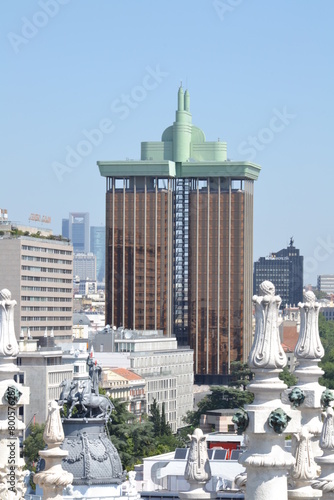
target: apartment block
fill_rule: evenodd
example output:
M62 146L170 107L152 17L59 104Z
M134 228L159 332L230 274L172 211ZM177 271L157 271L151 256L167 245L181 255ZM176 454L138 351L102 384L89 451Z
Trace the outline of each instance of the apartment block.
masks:
M70 243L66 242L25 236L0 238L0 287L10 289L13 298L18 302L14 310L14 324L17 337L19 337L21 331L29 332L32 337L43 338L46 331L53 332L55 340L68 340L72 338L73 298L73 249Z

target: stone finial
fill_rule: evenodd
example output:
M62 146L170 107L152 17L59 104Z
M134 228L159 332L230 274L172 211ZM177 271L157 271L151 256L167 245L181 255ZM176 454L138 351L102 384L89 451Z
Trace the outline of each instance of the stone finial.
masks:
M300 433L294 435L294 439L295 439L297 443L294 455L295 456L296 462L291 472L291 476L295 481L302 480L304 481L314 479L319 476L320 472L320 467L315 463L313 453L311 439L311 435L308 431L306 427L302 427Z
M33 481L43 489L43 500L61 500L63 497L62 493L64 488L73 482L73 475L62 469L62 460L68 455L67 451L60 449L59 445L63 442L64 435L60 418L59 405L53 400L49 405L48 415L45 429L43 437L48 445L48 450L39 451L39 455L45 460L45 469L34 476Z
M62 443L65 437L62 425L58 403L55 401L51 401L49 404L49 412L44 431L43 438L45 442L49 447L53 447L58 446Z
M255 316L256 324L254 342L248 358L248 364L251 369L262 368L272 369L283 368L287 362L286 356L282 347L280 340L278 326L278 312L281 302L281 298L275 295L275 286L269 281L264 281L260 286L260 296L254 296L253 301L255 308Z
M320 440L320 446L323 451L323 455L315 458L316 462L321 468L321 474L319 478L312 482L312 486L314 489L322 491L322 498L326 499L330 499L334 498L334 425L333 408L329 405L326 409L326 414Z
M184 476L190 485L190 490L183 492L179 492L179 498L182 500L203 500L216 498L216 492L212 492L206 491L205 486L207 482L211 479L211 472L206 443L206 438L201 429L196 428L193 434L187 436L191 440L191 444L185 470Z
M204 436L202 430L198 428L196 428L193 434L188 436L189 439L191 439L191 443L187 462L185 470L185 479L190 481L205 482L209 481L211 478L211 471L208 456L206 442L206 436Z
M16 357L19 351L19 347L16 339L14 327L14 308L17 303L15 300L11 300L11 292L5 288L0 291L0 357Z
M333 450L334 452L334 427L333 408L329 405L326 409L326 415L320 439L320 447L324 450Z
M307 291L303 293L304 303L299 303L301 321L299 338L295 348L295 356L299 359L312 359L320 361L324 354L324 350L320 339L318 325L318 320L320 308L320 304L316 302L315 294L311 291Z

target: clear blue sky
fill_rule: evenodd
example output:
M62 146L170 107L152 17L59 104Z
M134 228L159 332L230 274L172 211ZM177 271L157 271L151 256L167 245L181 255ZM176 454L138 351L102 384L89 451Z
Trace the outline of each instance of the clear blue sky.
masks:
M104 224L105 183L99 174L95 161L140 158L140 141L160 140L162 131L174 121L177 89L181 80L190 92L193 123L204 130L207 140L223 140L227 142L229 159L250 159L263 167L255 188L254 227L254 259L287 246L292 235L306 260L305 281L315 283L317 274L334 272L334 239L331 208L333 204L333 166L334 12L334 0L311 1L307 0L165 0L13 0L1 3L1 80L2 86L0 207L8 209L10 219L27 224L30 213L52 216L53 232L61 233L61 220L71 211L88 211L93 225ZM104 132L90 138L96 142L87 150L81 141L86 140L85 133L102 126ZM82 145L81 154L70 167L66 163L67 152ZM61 173L59 164L65 165L67 170ZM127 101L127 95L136 97Z

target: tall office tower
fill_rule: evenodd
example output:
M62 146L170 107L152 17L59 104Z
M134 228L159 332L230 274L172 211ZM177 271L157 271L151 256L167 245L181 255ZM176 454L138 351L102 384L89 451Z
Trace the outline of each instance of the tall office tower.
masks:
M163 132L161 142L142 142L140 161L114 161L98 162L101 175L106 177L106 305L107 323L140 329L162 329L166 335L175 334L180 344L189 343L195 352L195 378L198 383L218 383L226 381L232 360L246 360L251 346L252 297L253 184L260 172L260 166L248 162L227 161L225 142L206 142L203 131L192 124L189 93L180 87L178 94L178 105L175 122Z
M92 253L85 254L83 253L74 254L73 261L73 273L74 277L79 277L81 281L96 281L96 256Z
M62 233L61 233L63 237L69 239L69 219L62 219Z
M96 273L98 282L103 282L105 279L105 240L106 242L105 236L106 230L105 232L105 227L95 226L91 226L90 231L90 252L96 256Z
M54 241L47 239L21 236L0 239L0 278L1 288L8 288L12 293L12 298L17 301L17 306L14 310L14 321L16 334L18 337L21 331L30 332L31 336L40 338L44 336L46 329L49 333L53 330L55 340L72 340L73 312L73 248L68 242Z
M89 213L83 213L79 212L77 213L70 213L69 216L68 233L68 237L73 245L73 249L74 253L89 253L90 244L89 240L90 236ZM66 232L66 224L64 228Z
M282 298L281 309L288 305L293 305L297 306L298 303L303 301L303 256L300 255L300 250L295 248L293 243L293 238L291 238L290 243L288 247L272 254L268 257L260 257L258 261L254 263L254 293L258 293L259 286L262 281L267 280L271 281L275 285L276 293Z

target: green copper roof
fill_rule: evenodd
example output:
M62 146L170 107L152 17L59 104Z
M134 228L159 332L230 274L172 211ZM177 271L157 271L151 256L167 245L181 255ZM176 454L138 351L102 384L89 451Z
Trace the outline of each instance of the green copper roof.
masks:
M192 124L192 116L190 112L190 97L187 89L184 93L181 85L178 91L178 107L174 123L163 132L161 142L141 142L141 161L101 161L97 162L102 176L109 177L153 176L164 177L182 177L186 178L195 177L229 177L256 180L261 170L260 166L247 162L227 161L227 150L226 143L221 141L207 142L203 131Z

